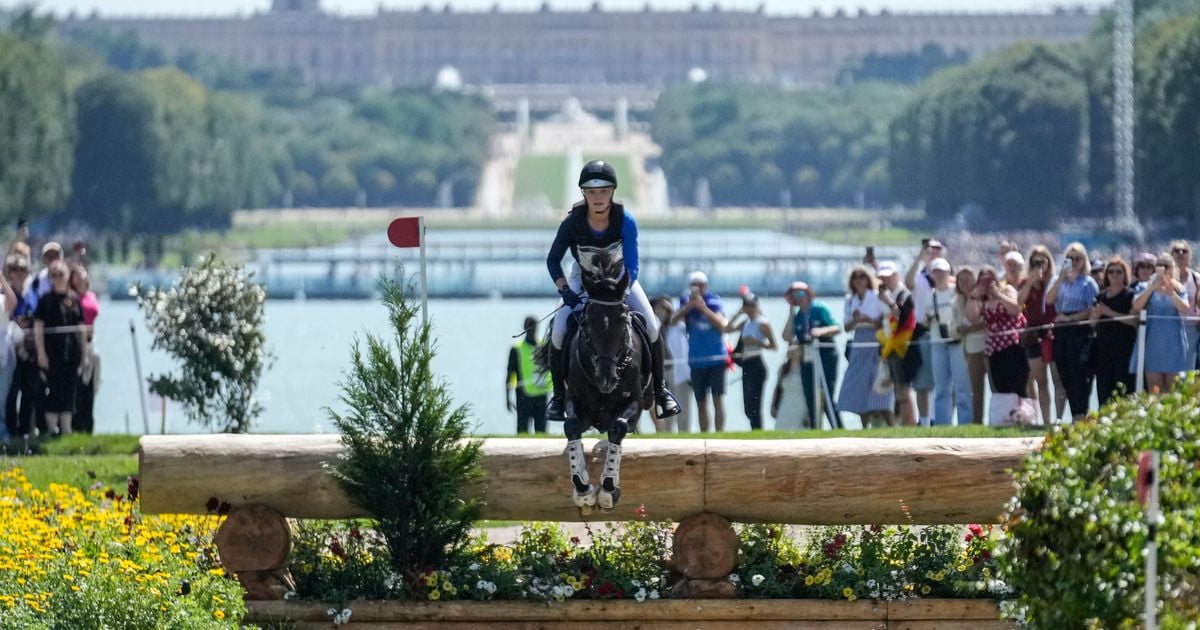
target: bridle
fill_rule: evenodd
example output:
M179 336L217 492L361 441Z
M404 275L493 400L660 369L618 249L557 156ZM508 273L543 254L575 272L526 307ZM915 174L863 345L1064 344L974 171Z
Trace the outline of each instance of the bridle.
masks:
M586 352L586 356L580 356L581 362L591 367L593 379L599 377L599 358L609 358L610 355L604 355L596 351L592 338L587 325L587 308L585 308L579 322L578 328L582 343L582 349ZM625 369L633 362L632 334L627 334L626 340L621 351L614 359L616 366L616 374L619 380ZM625 305L625 301L614 301L602 300L588 297L587 304L615 307ZM624 324L628 333L629 322L628 313L623 313Z

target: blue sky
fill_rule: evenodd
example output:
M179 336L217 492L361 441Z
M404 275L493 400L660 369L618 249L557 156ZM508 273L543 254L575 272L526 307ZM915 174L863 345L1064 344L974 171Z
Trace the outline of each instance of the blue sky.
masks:
M728 9L752 9L763 3L771 13L807 13L816 7L827 12L843 6L851 11L862 7L874 11L885 7L897 12L942 11L1007 11L1034 10L1047 11L1059 5L1098 7L1112 5L1111 0L1065 0L1058 2L1039 0L880 0L863 1L804 0L719 0L720 7ZM109 15L204 15L241 13L245 14L268 9L271 0L208 0L198 3L193 0L38 0L37 4L43 9L63 13L73 10L84 13L96 10ZM349 14L372 14L381 6L394 9L414 9L426 4L426 0L322 0L322 5L328 10ZM449 3L458 10L487 10L495 3L508 10L534 10L541 4L540 0L453 0ZM549 0L552 8L564 10L580 10L590 7L592 0ZM648 0L654 8L678 10L690 8L693 0ZM600 0L604 8L618 9L641 8L647 0ZM0 0L0 7L10 7L25 4L28 0ZM430 6L442 8L447 0L428 0ZM697 4L706 9L712 6L714 0L703 0Z

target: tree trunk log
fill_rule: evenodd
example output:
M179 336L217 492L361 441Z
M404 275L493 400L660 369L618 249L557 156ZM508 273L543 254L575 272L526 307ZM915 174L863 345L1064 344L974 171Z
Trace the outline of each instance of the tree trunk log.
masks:
M622 471L622 502L611 513L595 512L592 520L631 520L642 517L640 505L648 518L678 520L702 512L713 512L736 522L769 522L808 524L995 522L1016 488L1009 470L1019 468L1025 455L1041 445L1041 438L909 439L685 440L636 438L625 441ZM344 518L368 515L367 509L352 504L326 469L344 450L337 435L191 435L142 437L140 449L142 508L144 513L204 513L210 497L239 506L258 502L290 518ZM571 487L563 440L506 438L484 440L482 480L464 489L464 494L485 499L484 519L585 521L570 500ZM599 478L602 452L592 451L591 476Z
M219 529L214 539L222 565L226 570L236 573L247 571L267 571L282 568L291 552L292 542L290 527L280 513L261 505L254 504L234 507Z
M673 565L685 578L704 579L714 579L723 578L736 569L738 556L738 538L729 521L719 515L707 512L684 518L676 528L673 537Z

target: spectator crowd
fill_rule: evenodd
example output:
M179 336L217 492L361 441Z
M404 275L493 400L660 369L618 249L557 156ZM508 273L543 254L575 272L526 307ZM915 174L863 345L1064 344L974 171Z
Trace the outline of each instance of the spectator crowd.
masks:
M87 253L83 243L76 243L68 257L58 242L46 242L40 246L40 260L34 261L27 229L21 224L16 238L5 254L0 286L0 398L4 403L1 408L0 438L53 437L75 431L92 432L94 424L93 406L100 379L99 357L94 351L92 326L99 312L96 294L91 291L87 268Z
M945 244L928 238L908 264L875 259L873 247L847 277L844 310L839 321L803 281L794 282L784 296L790 312L778 336L763 313L760 297L743 288L740 308L731 313L722 298L711 291L704 272L691 273L684 298L659 297L652 302L666 336L671 387L678 397L695 405L699 431L726 429L725 384L740 377L745 416L753 430L768 428L764 409L778 429L841 427L843 412L857 415L865 426L981 424L1049 424L1081 419L1095 406L1139 389L1168 392L1182 374L1196 369L1200 335L1197 295L1200 276L1193 268L1191 244L1179 239L1161 254L1095 256L1080 242L1069 243L1058 255L1042 244L1022 250L1007 239L998 245L993 263L957 264ZM658 431L690 431L688 409L678 417L655 423ZM773 388L763 352L786 347L786 358L775 372ZM847 365L839 377L838 366L843 356Z

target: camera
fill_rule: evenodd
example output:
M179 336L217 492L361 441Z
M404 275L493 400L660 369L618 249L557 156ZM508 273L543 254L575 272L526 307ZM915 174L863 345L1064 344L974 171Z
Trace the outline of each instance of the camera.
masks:
M874 246L866 246L866 256L869 257L873 257L875 254L875 250Z
M931 238L927 237L921 240L921 245L923 250L926 249L931 241Z
M939 333L941 339L950 339L951 337L948 324L942 323L938 323L938 327Z

